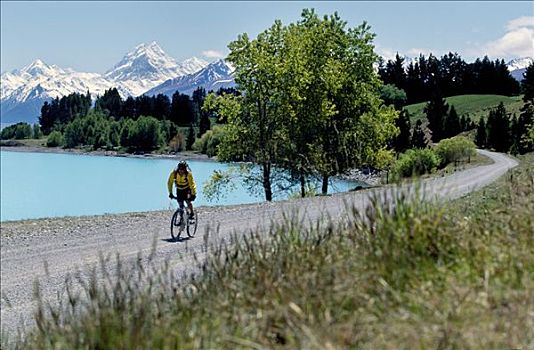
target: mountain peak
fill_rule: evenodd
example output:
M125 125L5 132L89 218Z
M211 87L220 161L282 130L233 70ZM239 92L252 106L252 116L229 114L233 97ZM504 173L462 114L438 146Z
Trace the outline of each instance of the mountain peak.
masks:
M513 70L523 69L534 63L534 59L531 57L520 57L522 58L518 58L510 60L507 64L509 71L515 71Z
M44 75L49 74L52 70L53 72L53 67L50 66L45 63L41 60L40 59L36 59L31 63L23 68L22 68L21 72L24 72L29 74L33 76L40 75Z

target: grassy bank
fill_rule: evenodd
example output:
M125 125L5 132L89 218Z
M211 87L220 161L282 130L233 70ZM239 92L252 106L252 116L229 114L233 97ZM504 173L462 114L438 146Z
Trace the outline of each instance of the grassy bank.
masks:
M497 95L461 95L444 98L450 107L453 104L459 116L467 114L476 122L482 117L487 118L490 110L494 109L502 102L504 105L507 112L519 116L523 103L521 95L512 97ZM412 123L416 120L421 119L425 116L424 109L427 103L423 102L406 106L405 108L412 116Z
M350 220L325 227L305 228L290 219L278 227L271 227L268 237L252 234L239 245L213 252L213 257L203 265L204 275L180 285L168 268L117 265L118 281L110 278L105 287L97 283L102 273L94 270L91 281L80 284L74 278L65 284L69 297L64 299L62 306L49 309L43 302L36 316L38 328L9 348L54 349L179 349L292 348L321 349L356 348L372 349L425 348L534 348L534 162L534 154L521 157L521 165L494 184L461 200L439 206L422 203L406 203L399 197L394 211L381 209L377 204L362 214L348 208Z

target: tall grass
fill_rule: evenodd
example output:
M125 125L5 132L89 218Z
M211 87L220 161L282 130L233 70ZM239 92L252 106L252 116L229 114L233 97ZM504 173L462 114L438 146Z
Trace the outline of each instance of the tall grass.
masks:
M272 226L266 235L252 231L236 244L214 248L209 259L200 263L202 274L190 279L178 279L168 265L160 267L148 261L127 267L118 258L114 272L93 270L88 281L71 277L66 282L67 296L59 306L48 306L42 301L36 314L37 327L21 340L1 348L62 349L237 349L290 348L321 349L357 348L376 349L534 348L534 155L523 156L521 166L504 177L494 185L458 201L438 206L399 197L384 207L379 197L363 212L347 207L348 221L304 225L294 216Z

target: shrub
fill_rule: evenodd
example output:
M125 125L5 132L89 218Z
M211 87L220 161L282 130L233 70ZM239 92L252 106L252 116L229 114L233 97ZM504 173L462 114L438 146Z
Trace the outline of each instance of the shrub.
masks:
M170 150L173 152L179 152L183 150L184 148L184 137L182 133L180 132L179 132L170 140L169 144Z
M433 150L428 148L426 149L412 149L407 151L401 155L393 167L393 174L399 177L407 177L420 175L433 172L440 162L439 158Z
M456 163L463 160L470 160L470 157L474 155L476 146L471 140L463 136L458 136L447 139L444 139L439 142L435 148L435 152L440 158L441 162L440 166L444 166L452 162Z
M210 157L217 156L217 150L218 146L221 142L224 132L223 128L215 126L213 129L207 131L203 134L201 138L197 139L193 145L193 150L197 151L201 153L206 154Z
M38 139L42 137L43 135L39 124L33 124L33 137L34 139Z
M62 134L58 131L54 131L50 133L47 140L47 147L58 147L63 145L64 143L64 139Z

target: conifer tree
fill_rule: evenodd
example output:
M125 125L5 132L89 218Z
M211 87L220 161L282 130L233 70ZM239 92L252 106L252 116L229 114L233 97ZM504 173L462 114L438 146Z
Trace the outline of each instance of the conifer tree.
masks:
M494 149L498 152L508 152L510 147L510 140L511 136L510 129L510 122L507 116L506 110L502 101L495 110L490 111L488 118L487 125L487 140L488 146Z
M445 122L444 125L444 138L449 138L458 135L461 131L460 120L454 106L452 104L449 112L446 116Z
M427 142L423 128L421 120L417 120L417 121L412 134L411 143L412 148L416 148L420 149L428 147L427 146Z
M191 122L189 126L188 135L186 141L186 150L191 150L193 145L195 141L195 135L193 125Z
M480 117L477 127L477 133L476 131L475 141L476 145L480 147L481 148L485 148L487 145L487 131L486 124L484 118Z
M517 132L515 136L518 146L517 151L522 154L534 151L532 142L528 142L528 137L529 129L531 129L534 124L534 101L534 64L530 64L525 71L521 85L521 90L524 95L523 98L524 105L521 109L521 113L517 122Z
M197 136L199 138L207 131L211 128L211 123L207 112L201 111L200 110L200 115L201 115L199 123L199 131Z
M411 143L411 126L409 113L405 110L402 110L395 122L396 126L399 130L399 134L396 137L393 145L395 150L400 153L409 148Z
M447 115L448 105L441 95L439 88L435 88L431 96L431 98L424 110L428 121L428 126L432 133L432 141L436 143L440 141L444 136L444 122Z

